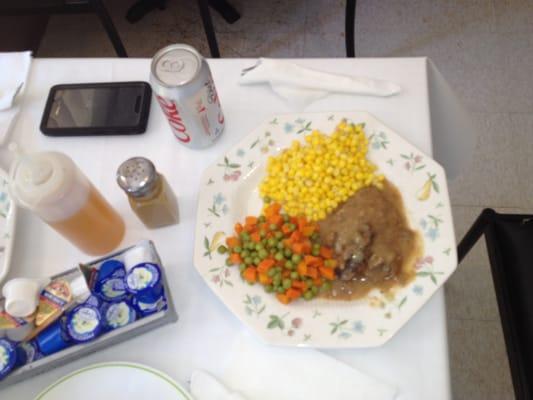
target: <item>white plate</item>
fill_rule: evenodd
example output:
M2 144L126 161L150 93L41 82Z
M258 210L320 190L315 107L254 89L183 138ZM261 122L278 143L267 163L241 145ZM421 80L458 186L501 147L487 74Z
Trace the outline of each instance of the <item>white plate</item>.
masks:
M196 269L212 289L231 311L268 343L283 345L300 345L325 348L345 347L369 347L381 345L391 338L428 300L455 270L457 263L452 217L444 170L440 165L407 142L399 135L366 112L334 112L280 115L262 124L205 171L201 184L198 205L194 262ZM347 302L319 299L282 305L270 294L265 293L260 285L250 286L242 281L237 268L224 266L225 257L215 251L226 235L231 235L234 224L248 215L256 215L262 206L257 187L265 173L265 163L268 157L289 146L294 139L302 140L305 135L316 129L329 134L343 118L355 123L363 123L370 142L369 157L384 175L397 186L402 194L410 225L419 231L424 240L424 254L416 264L417 276L410 284L398 291L393 299L387 298L376 290L363 300Z
M74 372L62 378L47 388L37 396L35 400L64 400L68 399L85 400L144 400L148 399L167 400L192 400L192 398L182 387L166 374L146 366L140 364L121 362L110 362L92 365Z
M8 174L0 168L0 285L9 271L13 246L14 235L16 215L16 207L8 191Z

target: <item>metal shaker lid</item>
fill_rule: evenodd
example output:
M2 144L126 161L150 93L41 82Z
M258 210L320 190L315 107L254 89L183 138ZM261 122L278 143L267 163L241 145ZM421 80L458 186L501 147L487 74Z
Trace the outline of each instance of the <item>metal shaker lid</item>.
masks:
M193 80L200 71L202 63L202 57L193 47L182 44L175 44L166 47L158 51L152 60L151 69L153 77L164 86L171 87L184 85Z
M141 197L150 193L156 186L158 175L154 165L150 160L142 157L134 157L127 160L120 165L117 171L117 184L129 195L136 197Z

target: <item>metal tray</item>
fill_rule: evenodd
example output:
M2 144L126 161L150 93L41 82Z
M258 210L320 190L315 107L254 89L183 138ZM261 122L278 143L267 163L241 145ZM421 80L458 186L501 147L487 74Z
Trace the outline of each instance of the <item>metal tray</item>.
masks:
M10 374L0 381L0 389L25 380L93 353L118 343L120 343L164 325L176 322L178 319L178 315L175 309L164 269L158 254L152 241L147 241L161 269L165 294L167 302L167 308L154 314L141 318L130 324L121 328L105 333L93 341L85 344L74 345L63 350L40 359L15 370ZM79 265L88 278L88 271L104 261L121 255L127 251L139 245L137 244L93 261ZM75 272L78 267L76 267L51 277L53 279L64 277Z

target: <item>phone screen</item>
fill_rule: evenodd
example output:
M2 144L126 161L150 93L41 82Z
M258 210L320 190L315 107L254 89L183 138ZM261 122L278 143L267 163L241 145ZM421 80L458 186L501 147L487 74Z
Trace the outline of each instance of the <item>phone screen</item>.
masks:
M55 93L48 117L45 124L46 128L95 128L108 127L106 128L137 126L140 122L143 87L136 85L129 86L74 88L58 89Z

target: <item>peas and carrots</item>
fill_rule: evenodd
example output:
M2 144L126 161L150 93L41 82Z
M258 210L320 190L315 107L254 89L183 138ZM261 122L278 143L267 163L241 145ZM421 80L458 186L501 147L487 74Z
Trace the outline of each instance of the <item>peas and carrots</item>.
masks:
M264 214L257 217L253 216L246 216L244 224L239 223L235 224L235 235L226 238L226 246L222 245L218 247L218 252L227 256L226 264L238 266L241 276L248 284L260 283L267 293L275 293L277 299L285 305L300 298L310 300L317 296L319 292L329 290L331 286L331 282L335 277L336 261L333 257L333 250L321 245L317 224L310 221L305 217L291 217L281 212L281 207L279 203L270 203L265 207Z

